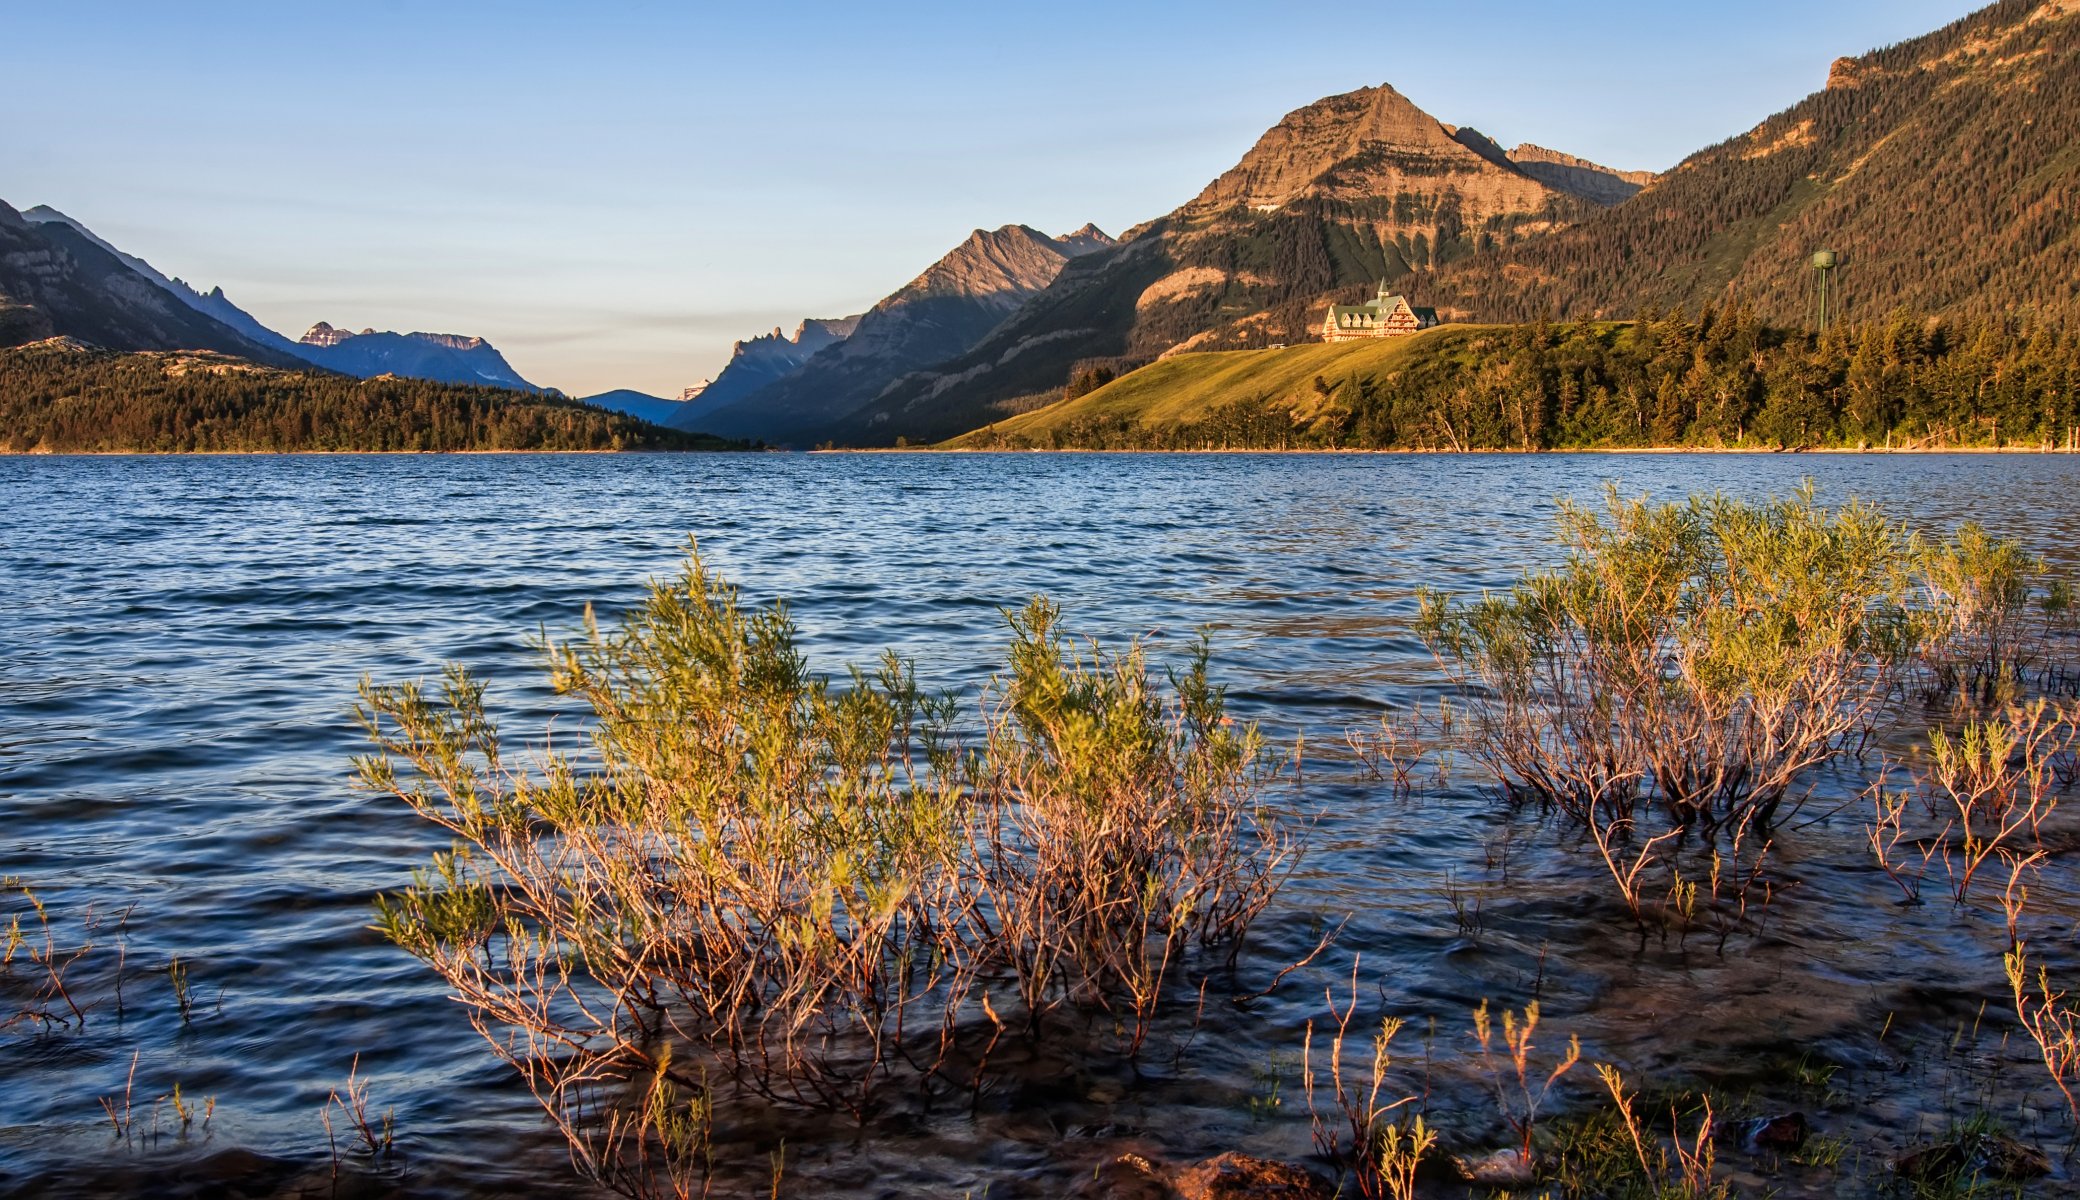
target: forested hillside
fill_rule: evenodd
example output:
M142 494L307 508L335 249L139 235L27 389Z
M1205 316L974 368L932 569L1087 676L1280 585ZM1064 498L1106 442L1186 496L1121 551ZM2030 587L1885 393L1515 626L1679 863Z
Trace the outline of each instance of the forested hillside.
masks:
M78 452L608 450L723 448L717 439L668 430L616 413L528 393L391 378L360 380L328 373L282 371L207 352L115 353L58 340L0 351L0 452Z
M1824 338L1764 323L1750 307L1654 317L1637 323L1534 324L1509 327L1447 326L1410 339L1265 351L1177 356L1050 407L976 431L953 443L962 448L1210 449L1279 448L1456 450L1674 447L1787 449L1833 447L2072 447L2080 421L2080 333L1990 319L1942 320L1904 316L1834 329Z
M2070 0L2006 0L1935 33L1836 65L1826 89L1743 135L1702 151L1630 201L1543 236L1497 247L1409 285L1418 299L1477 322L1632 317L1647 307L1690 307L1738 293L1774 322L1809 323L1816 307L1811 254L1826 247L1843 255L1836 288L1850 316L1874 320L1898 307L1955 315L2012 314L2080 320L2080 3Z

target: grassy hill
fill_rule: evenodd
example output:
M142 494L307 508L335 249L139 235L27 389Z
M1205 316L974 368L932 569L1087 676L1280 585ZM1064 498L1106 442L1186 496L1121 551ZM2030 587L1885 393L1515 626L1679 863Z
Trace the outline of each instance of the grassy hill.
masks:
M188 351L119 353L58 339L0 351L0 452L43 453L289 452L690 450L732 448L719 439L659 427L616 412L534 393L388 377L364 380L317 370L280 370L221 354Z
M1304 428L1331 414L1335 405L1315 387L1315 380L1336 381L1387 374L1414 358L1460 349L1477 327L1459 326L1431 330L1413 337L1375 342L1303 345L1289 348L1182 354L1151 364L1085 395L1001 421L946 443L948 448L1088 446L1104 431L1142 430L1152 434L1202 425L1214 414L1242 402L1282 406L1290 424Z
M1086 392L968 433L945 444L956 449L1332 449L1511 450L1668 447L1757 448L1958 446L2071 447L2080 435L2080 332L1989 318L1942 320L1900 314L1880 323L1833 327L1824 338L1767 324L1746 307L1640 321L1504 326L1450 325L1393 341L1175 355Z

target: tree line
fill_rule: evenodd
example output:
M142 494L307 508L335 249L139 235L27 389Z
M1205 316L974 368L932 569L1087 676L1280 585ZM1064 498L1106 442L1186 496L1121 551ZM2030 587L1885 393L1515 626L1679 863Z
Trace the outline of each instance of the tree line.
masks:
M716 439L665 429L632 417L566 400L510 390L387 377L367 381L324 372L284 372L209 353L119 353L46 343L0 351L0 450L11 452L336 452L571 451L714 449L726 445Z
M1130 415L1062 422L1040 436L997 435L1001 448L1542 450L1674 447L1713 449L1893 448L1900 449L2007 447L2073 449L2080 432L2080 336L2052 325L1992 317L1946 319L1898 313L1882 321L1834 327L1823 336L1767 324L1750 307L1736 305L1654 315L1636 322L1449 328L1428 336L1388 371L1316 378L1298 393L1235 396L1209 407L1199 419L1147 429Z

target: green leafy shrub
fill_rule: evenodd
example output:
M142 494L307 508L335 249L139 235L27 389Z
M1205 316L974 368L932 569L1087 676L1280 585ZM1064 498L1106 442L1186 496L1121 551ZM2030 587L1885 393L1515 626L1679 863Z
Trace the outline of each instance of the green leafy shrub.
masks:
M1419 630L1467 693L1473 733L1468 748L1512 798L1548 805L1587 833L1637 916L1648 867L1660 859L1660 847L1688 830L1727 835L1736 848L1751 827L1766 826L1792 801L1802 772L1830 759L1873 721L1920 632L1908 602L1917 541L1866 504L1824 510L1809 488L1789 499L1754 506L1715 495L1664 506L1620 498L1612 488L1603 511L1565 502L1558 523L1568 557L1560 568L1531 574L1509 592L1462 604L1432 592L1423 596Z
M985 695L975 746L955 736L959 698L921 691L910 666L892 654L837 686L809 672L784 607L749 612L696 555L611 631L589 620L581 638L547 648L555 688L590 708L590 744L516 764L503 750L480 683L452 667L437 697L416 684L363 685L360 716L378 751L356 763L364 787L396 795L457 841L404 891L381 902L381 931L442 975L495 1050L521 1072L593 1177L636 1194L665 1182L683 1191L703 1145L720 1075L767 1099L864 1114L878 1085L900 1072L942 1086L976 1086L1002 1038L1044 1036L1049 1014L1065 1007L1110 1013L1136 1050L1195 947L1233 947L1282 882L1298 843L1260 804L1263 758L1256 730L1231 723L1202 646L1166 689L1153 680L1139 645L1118 654L1068 645L1044 599L1011 616L1010 674Z

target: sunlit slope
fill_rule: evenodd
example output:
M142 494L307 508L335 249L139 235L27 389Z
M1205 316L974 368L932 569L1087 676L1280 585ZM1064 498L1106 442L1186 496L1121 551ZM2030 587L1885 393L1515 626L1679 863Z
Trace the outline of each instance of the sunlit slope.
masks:
M1454 325L1383 341L1301 345L1283 349L1182 354L1151 364L1083 396L1022 414L949 441L945 447L970 449L1023 444L1042 447L1080 442L1077 430L1128 423L1149 429L1198 425L1223 408L1238 404L1261 404L1287 408L1296 425L1303 425L1331 403L1316 380L1331 388L1355 379L1380 379L1413 364L1462 353L1471 337L1494 327Z

